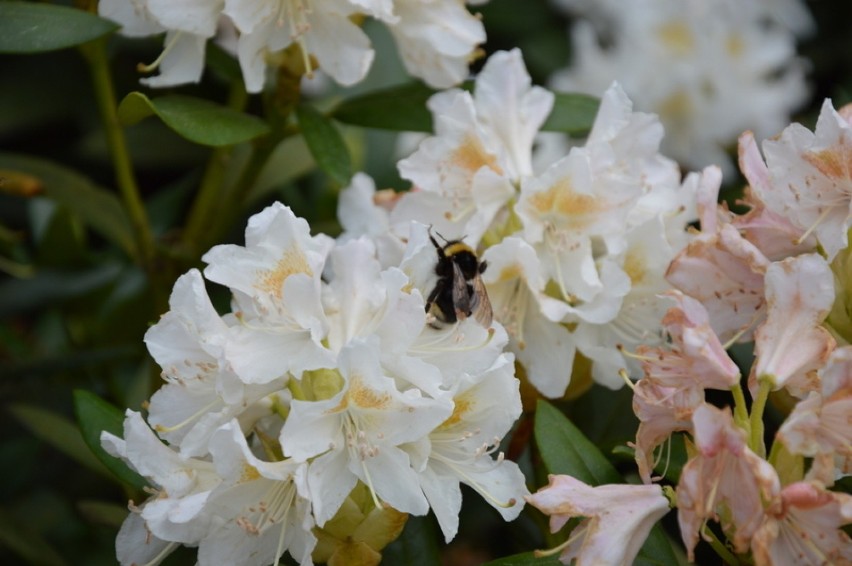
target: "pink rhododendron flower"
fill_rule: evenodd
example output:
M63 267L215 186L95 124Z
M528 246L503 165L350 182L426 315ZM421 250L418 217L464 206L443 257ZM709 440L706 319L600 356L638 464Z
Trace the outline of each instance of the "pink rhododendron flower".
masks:
M852 159L852 125L844 108L838 114L829 100L825 100L814 133L798 123L787 127L779 138L765 141L763 147L773 186L771 198L765 198L767 205L780 215L788 217L799 228L815 235L830 260L848 245L847 232L852 224L852 169L849 164Z
M711 326L707 312L702 304L678 291L671 291L665 294L676 301L676 305L670 309L663 318L662 322L671 338L671 348L649 348L641 346L637 349L637 353L646 358L642 363L646 375L655 378L659 383L668 387L679 388L683 387L688 383L704 388L728 390L739 382L739 369L727 354Z
M839 460L841 473L852 473L852 385L852 346L845 346L834 351L825 366L817 372L821 385L821 392L811 392L806 399L798 403L779 431L778 437L792 453L819 459L813 464L816 466L827 458L832 472L835 459ZM833 481L833 474L827 481Z
M692 417L694 410L704 402L704 390L692 383L681 387L668 387L653 377L647 376L638 382L634 388L633 409L640 421L636 435L635 454L638 470L643 482L650 483L653 466L653 453L656 447L665 441L674 431L692 431Z
M702 303L708 312L712 326L721 341L727 341L738 336L740 341L749 341L752 335L750 331L762 317L764 304L763 280L769 261L755 245L743 238L737 229L724 220L730 220L730 216L720 212L715 205L721 180L721 176L716 168L715 174L705 174L705 181L699 187L701 233L673 259L666 275L667 280L677 288Z
M731 221L742 233L745 238L756 246L768 259L775 261L803 253L815 251L817 242L813 235L806 235L804 230L792 223L788 217L770 209L766 203L766 199L772 199L773 183L769 170L763 160L752 132L748 131L739 136L739 163L741 171L749 182L742 204L749 206L750 210L745 215L732 217Z
M786 486L780 493L779 501L768 510L763 523L754 535L751 545L756 566L829 565L852 564L852 539L839 527L852 522L852 495L827 491L819 483L807 482L799 482Z
M749 385L754 393L760 379L769 379L774 390L784 387L793 395L801 397L818 387L815 371L824 364L835 345L835 340L821 324L831 308L835 298L832 272L824 259L816 254L808 254L774 263L767 269L766 282L767 320L756 332L755 352L757 359L752 369Z
M678 516L681 533L690 561L694 560L694 549L704 524L708 519L721 520L737 552L745 552L752 536L761 523L764 511L763 500L771 500L780 490L779 479L773 467L747 447L745 432L734 425L730 411L704 404L693 413L694 438L698 453L683 468L677 490Z
M576 566L602 565L631 565L654 524L669 511L669 502L658 485L632 485L612 484L592 487L572 477L564 475L549 475L549 485L526 497L527 502L549 515L551 532L556 532L566 524L569 519L580 516L585 518L573 529L569 542L560 555L560 560L564 565L576 560Z

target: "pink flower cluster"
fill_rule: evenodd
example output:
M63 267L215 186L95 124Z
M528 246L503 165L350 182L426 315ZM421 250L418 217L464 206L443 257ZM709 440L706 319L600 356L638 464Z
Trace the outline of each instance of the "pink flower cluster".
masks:
M852 285L848 283L848 233L852 220L852 106L837 111L826 101L814 133L796 123L763 144L763 155L750 131L740 137L738 161L749 184L742 202L749 210L740 215L717 203L721 175L716 168L705 169L698 198L701 229L670 264L666 278L677 288L666 295L675 302L662 321L670 339L666 345L635 349L645 375L634 385L634 410L640 421L634 448L642 485L621 486L618 500L600 510L586 509L578 490L567 490L563 477L552 477L550 485L527 499L562 526L569 517L581 515L589 532L604 516L632 515L632 536L594 538L589 534L568 545L560 557L564 563L597 564L612 556L617 544L623 553L606 563L630 564L651 525L668 510L661 504L669 498L677 510L681 534L691 561L700 537L710 542L719 553L751 554L756 565L852 564L852 540L840 527L852 521L852 495L830 490L838 478L852 473L852 325L847 324ZM657 484L655 452L677 432L685 432L688 457L674 491L667 499ZM763 412L773 392L788 403L787 415L766 451ZM755 357L746 381L752 400L747 404L739 368L725 351L728 344L753 341ZM716 407L704 401L706 389L731 391L734 409ZM721 530L707 526L710 521L721 523ZM601 491L616 486L584 487Z

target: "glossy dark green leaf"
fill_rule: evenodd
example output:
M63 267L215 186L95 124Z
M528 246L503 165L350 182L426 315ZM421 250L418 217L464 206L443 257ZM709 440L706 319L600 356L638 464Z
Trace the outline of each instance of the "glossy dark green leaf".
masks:
M0 153L0 181L6 175L24 174L30 176L37 185L37 189L74 213L85 223L104 237L120 246L129 254L134 255L135 246L130 221L118 198L112 193L96 185L89 179L72 170L43 159L12 153Z
M34 406L20 404L8 407L10 414L36 437L93 471L108 476L108 472L98 459L94 457L84 441L79 431L72 421L54 412Z
M426 105L427 100L436 92L419 83L412 83L371 92L343 101L332 113L332 117L344 123L365 127L398 131L432 132L432 116Z
M62 49L85 43L115 31L118 27L115 23L79 9L43 3L0 1L0 53L20 54L46 52Z
M599 105L599 99L583 94L556 93L553 109L542 127L543 131L554 131L566 133L573 136L584 136L589 132L594 122Z
M623 480L614 467L591 441L555 407L541 399L537 406L534 429L535 439L548 473L553 474L566 474L593 486L610 483L621 483Z
M609 456L616 448L623 447L629 442L635 440L635 435L639 422L632 409L633 393L627 386L615 391L608 388L595 384L578 399L570 402L569 409L573 421L588 439L594 443L601 452Z
M74 404L78 422L85 442L99 460L122 482L138 489L144 488L148 484L141 476L131 469L122 461L107 453L101 446L101 433L105 431L123 437L123 429L124 415L122 411L96 395L90 392L82 390L74 390Z
M487 563L483 566L561 566L562 564L558 558L558 554L554 556L540 557L536 557L533 552L529 552L506 557L504 557Z
M680 562L673 550L669 540L661 526L657 524L651 530L648 537L639 552L633 564L636 566L677 566Z
M115 263L103 263L82 271L38 270L33 277L25 279L9 279L0 280L0 318L17 313L38 310L53 303L75 298L113 283L121 273L122 265ZM0 376L4 376L15 371L18 366L8 365L0 372Z
M305 104L300 104L295 110L302 134L309 149L320 168L340 185L347 185L352 175L351 158L342 136L331 120L324 116L312 106Z
M382 564L404 564L410 566L433 566L441 563L439 548L437 542L440 536L434 520L432 516L419 517L415 516L410 516L400 537L385 548L382 552Z
M180 95L169 95L151 99L139 92L131 92L121 102L118 109L119 119L126 125L132 125L150 116L155 115L177 134L195 143L208 146L218 147L235 145L269 133L269 126L261 119L203 99Z

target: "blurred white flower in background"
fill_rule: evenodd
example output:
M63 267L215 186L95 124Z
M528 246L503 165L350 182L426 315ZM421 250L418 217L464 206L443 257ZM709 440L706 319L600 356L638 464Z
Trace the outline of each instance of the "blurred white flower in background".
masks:
M741 132L750 129L760 138L775 135L789 122L791 114L807 100L809 90L805 80L807 65L796 53L796 35L811 32L813 25L806 8L797 0L778 2L751 0L736 3L729 0L642 0L631 2L568 0L556 1L580 16L570 31L573 48L571 64L551 77L551 87L563 91L578 91L600 96L613 80L618 80L639 110L657 113L666 130L662 152L692 169L717 164L726 176L734 172L734 164L727 154Z
M199 82L204 66L206 41L217 35L217 27L222 28L228 52L235 52L240 64L247 91L253 93L263 90L269 67L275 64L275 56L292 45L298 45L308 77L318 67L341 85L349 86L361 81L370 69L375 55L371 42L358 23L365 16L373 17L387 26L395 40L403 63L408 72L435 88L446 88L459 83L467 77L469 63L476 57L478 46L486 41L485 30L480 18L470 12L462 0L199 0L176 3L159 0L106 0L98 5L100 15L118 22L124 35L138 37L167 33L164 50L156 62L139 68L147 72L158 70L159 75L142 80L148 86L161 87ZM481 0L469 4L482 4Z

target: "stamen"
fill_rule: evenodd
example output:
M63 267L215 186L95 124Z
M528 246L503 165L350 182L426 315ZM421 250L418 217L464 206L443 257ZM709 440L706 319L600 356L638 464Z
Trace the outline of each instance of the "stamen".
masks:
M561 553L566 548L581 537L585 535L587 528L586 524L582 524L573 530L570 537L567 540L556 547L546 550L535 550L534 553L535 557L546 557Z
M147 65L141 63L137 64L137 72L150 73L157 69L164 59L166 55L170 52L181 36L182 32L178 31L173 33L171 39L166 43L162 52L153 62Z
M798 522L792 520L789 515L782 520L789 526L789 530L793 532L792 536L788 536L790 548L793 549L799 546L808 550L820 560L814 563L822 564L831 564L829 558L813 541L811 536L803 529L799 526ZM797 552L793 556L804 556L804 552ZM785 532L786 529L781 528L780 531Z
M509 508L515 505L517 502L515 498L511 498L507 501L500 501L482 486L476 480L472 478L460 467L455 464L455 462L438 453L433 452L431 457L442 462L454 470L458 476L468 485L475 490L482 496L490 502L493 506L503 508Z
M724 350L728 350L732 346L747 332L752 328L761 316L762 312L757 312L752 318L746 326L745 326L736 333L725 343L722 346Z
M666 453L665 466L661 474L662 477L665 477L671 462L671 457L672 437L670 434L666 441Z
M150 561L142 566L154 566L158 564L164 560L180 543L172 542L165 546L163 550L159 553Z
M211 409L223 403L221 399L218 399L205 406L198 411L181 422L171 426L167 427L159 424L154 426L154 430L159 433L169 433L180 429L198 418L202 415L211 412Z
M275 556L275 566L279 566L280 563L280 559L284 552L284 544L287 527L287 522L286 517L289 512L290 507L293 505L293 500L295 497L295 487L291 485L284 503L284 507L286 510L281 521L281 530Z
M814 223L807 229L805 233L795 240L794 241L794 245L800 245L803 241L807 239L816 227L833 211L833 207L827 206Z
M625 384L633 390L635 390L635 385L632 381L626 369L622 368L618 370L618 375L624 380Z
M456 210L456 212L451 211L447 211L444 215L446 219L452 222L457 222L463 219L469 214L477 209L476 204L471 198L470 203L463 207L459 208L458 206L454 207Z
M577 297L567 291L562 270L560 257L558 252L561 248L558 243L553 241L556 238L552 235L556 228L548 222L545 232L545 242L553 258L556 269L557 279L556 281L564 300L570 305L575 305L578 301Z
M365 475L366 483L370 494L374 504L377 509L382 509L382 505L377 495L368 469L366 465L365 460L361 460L361 465Z
M639 361L650 362L655 362L660 359L656 356L651 356L641 355L626 349L622 344L616 344L616 348L620 353L626 357Z

